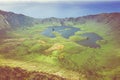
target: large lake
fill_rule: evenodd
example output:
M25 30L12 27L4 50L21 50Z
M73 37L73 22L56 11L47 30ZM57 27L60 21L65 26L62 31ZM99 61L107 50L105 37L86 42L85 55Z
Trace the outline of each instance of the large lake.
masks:
M52 26L50 27L49 27L42 32L41 34L47 36L51 38L55 38L56 37L53 32L58 32L58 33L62 35L60 36L64 36L63 37L68 39L69 37L74 35L75 33L76 32L81 30L78 28L73 27L69 26ZM95 48L100 47L100 45L95 42L99 40L100 40L104 39L103 38L95 33L91 33L93 32L89 33L85 33L80 35L80 36L87 37L87 39L78 41L75 43L77 43L84 46Z

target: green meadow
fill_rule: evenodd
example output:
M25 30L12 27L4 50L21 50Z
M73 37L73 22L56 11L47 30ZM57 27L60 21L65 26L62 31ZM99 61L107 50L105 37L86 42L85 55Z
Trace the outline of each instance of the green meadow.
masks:
M0 46L0 65L3 66L20 67L29 71L40 71L58 75L72 80L118 80L118 79L120 72L120 54L119 43L115 40L114 35L111 31L111 29L109 25L95 22L93 21L89 21L84 24L74 24L70 22L66 23L67 26L72 26L78 28L82 31L77 31L74 35L67 39L63 37L58 33L55 32L56 37L52 38L45 36L41 34L39 34L50 26L59 26L61 25L56 23L52 24L48 23L49 24L41 24L35 25L31 27L24 27L13 29L12 30L7 32L9 36L9 38L3 40ZM100 48L93 48L81 45L76 43L75 41L81 40L85 40L87 38L79 35L80 34L92 32L93 32L101 36L103 39L96 42L96 43L100 45Z

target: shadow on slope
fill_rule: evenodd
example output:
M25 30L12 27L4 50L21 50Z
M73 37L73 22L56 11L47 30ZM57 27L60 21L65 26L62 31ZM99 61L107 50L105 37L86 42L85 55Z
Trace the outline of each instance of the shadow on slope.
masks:
M41 72L35 72L37 71L30 72L25 70L18 67L13 68L11 67L6 66L4 67L1 66L0 69L0 79L3 80L67 80L67 79L60 77L56 75L53 75Z

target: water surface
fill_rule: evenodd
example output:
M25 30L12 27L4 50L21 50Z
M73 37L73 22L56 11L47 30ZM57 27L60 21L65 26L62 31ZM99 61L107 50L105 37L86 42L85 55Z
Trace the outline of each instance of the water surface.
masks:
M73 27L69 26L51 26L53 27L49 27L42 32L41 34L42 34L49 37L53 38L56 37L53 33L53 32L57 32L63 36L64 38L68 38L73 35L76 34L74 33L81 30L78 28Z
M104 39L103 38L95 33L83 33L85 34L81 34L80 36L87 37L87 39L79 41L77 41L77 43L82 45L94 48L100 47L100 45L95 42L99 40L100 40Z
M59 32L57 33L61 34L61 36L67 39L71 36L73 36L75 33L76 32L81 30L78 28L73 27L69 26L52 26L50 27L49 27L42 32L41 34L51 38L55 38L56 36L55 37L54 32ZM91 32L92 33L85 33L80 35L80 36L87 37L87 39L78 41L76 43L80 44L81 45L89 47L94 48L100 47L100 45L96 43L96 41L104 39L102 37L95 33Z

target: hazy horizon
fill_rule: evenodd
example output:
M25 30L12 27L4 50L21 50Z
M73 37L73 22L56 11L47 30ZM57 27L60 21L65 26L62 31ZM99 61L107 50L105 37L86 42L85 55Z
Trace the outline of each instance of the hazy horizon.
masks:
M78 1L80 0L76 1L68 1L68 0L64 2L61 1L60 3L59 1L53 2L55 1L51 2L36 2L32 1L28 2L1 2L0 5L0 10L9 11L20 14L22 14L33 17L38 18L42 18L55 17L59 18L72 17L78 17L83 16L96 14L105 13L120 12L120 1L107 1L109 0L105 1Z

